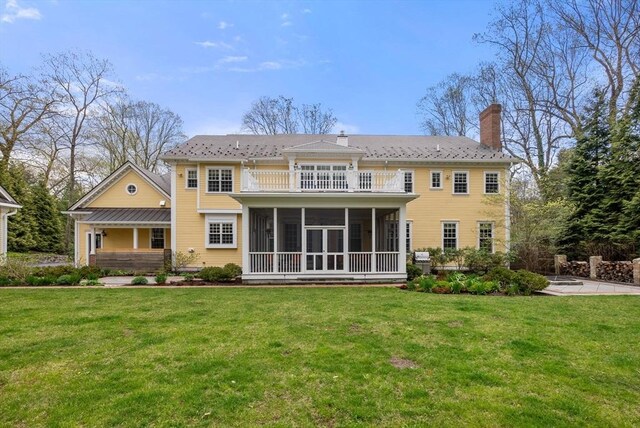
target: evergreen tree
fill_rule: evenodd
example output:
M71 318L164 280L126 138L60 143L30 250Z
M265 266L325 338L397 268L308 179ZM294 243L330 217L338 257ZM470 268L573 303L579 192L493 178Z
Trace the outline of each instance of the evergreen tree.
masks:
M32 232L38 227L34 217L33 205L33 201L30 187L26 179L25 170L23 166L11 166L7 174L3 179L3 186L6 182L6 189L22 207L17 213L9 218L8 222L7 245L9 251L24 252L28 251L34 247L36 243Z
M59 252L62 250L63 236L63 231L61 217L61 213L58 207L58 202L48 191L42 182L32 186L32 193L33 213L38 226L33 232L33 235L35 243L33 249L38 251L49 252Z
M570 160L569 166L567 187L569 200L572 204L574 209L566 224L564 235L559 243L566 254L573 258L585 258L586 246L591 242L591 237L603 235L603 217L607 216L602 210L601 206L606 194L606 190L602 182L602 175L601 171L608 160L610 155L611 135L605 99L602 92L597 91L595 95L595 100L592 106L588 109L583 136L577 141Z

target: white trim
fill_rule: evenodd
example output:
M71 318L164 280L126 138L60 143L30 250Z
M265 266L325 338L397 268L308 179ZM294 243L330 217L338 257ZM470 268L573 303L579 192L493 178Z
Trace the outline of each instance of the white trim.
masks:
M171 233L170 231L171 239L172 266L175 270L175 255L177 251L177 246L176 239L177 233L176 229L177 221L177 167L174 163L171 167Z
M106 224L113 225L119 225L123 227L134 227L137 225L161 225L165 227L171 223L169 222L145 221L137 221L133 222L129 221L121 221L123 222L115 221L77 221L78 223L85 224L91 224L102 225Z
M445 238L444 233L444 225L447 224L455 224L456 226L456 244L455 249L459 249L460 233L460 222L457 220L441 220L441 247L443 251L445 251L445 247L444 242Z
M452 195L469 195L470 191L470 175L468 170L454 170L451 174ZM465 174L466 176L466 183L467 191L465 192L455 192L455 175L457 174Z
M243 212L242 208L238 209L199 209L196 211L200 214L242 214Z
M399 207L398 232L398 253L399 251L398 270L401 272L406 272L407 255L406 246L406 205L402 205Z
M128 195L133 196L137 194L138 192L138 187L136 184L132 183L128 183L125 187L125 191ZM129 191L129 187L133 185L134 191L133 193Z
M247 206L243 206L242 211L242 263L243 275L250 272L250 264L249 249L250 241L249 232L250 228L249 221L249 209Z
M491 224L491 248L490 252L491 254L495 253L495 221L491 220L478 220L476 223L477 236L476 245L476 249L481 250L480 241L480 224Z
M206 215L205 220L205 248L212 249L237 248L237 237L238 233L237 226L237 215L233 214L218 214L216 215ZM233 242L230 244L209 244L209 236L210 224L216 224L214 223L228 224L232 224L233 228Z
M138 229L139 228L135 227L133 229L133 247L134 249L138 249L139 243L139 236Z
M511 248L511 243L510 239L511 233L511 219L510 202L511 180L510 168L505 170L505 219L505 223L504 227L505 231L505 252L508 253Z
M412 252L414 248L413 243L413 220L406 220L406 226L408 229L409 234L408 232L409 247L408 252ZM404 238L405 245L405 249L406 251L407 235L407 230L405 230L405 240Z
M163 245L162 249L166 249L166 227L152 227L148 228L148 236L149 240L148 247L149 249L153 249L152 245L153 233L153 229L161 229L163 232Z
M500 172L498 171L483 171L483 194L488 195L495 195L500 194L501 188L500 182L501 176ZM487 178L487 174L497 174L497 179L498 191L496 192L490 193L486 192Z
M220 194L225 195L229 194L234 193L235 185L235 169L232 165L231 167L225 166L217 166L215 167L209 166L206 167L205 186L205 194L214 195ZM231 181L232 187L231 191L209 191L209 171L216 170L222 171L223 170L227 170L231 171Z
M184 175L185 183L184 185L186 190L198 190L200 185L200 180L198 167L197 166L195 167L185 167L184 170ZM190 187L188 186L189 178L189 172L193 172L191 171L196 171L196 187Z
M412 191L410 192L404 192L411 194L415 193L416 187L416 177L415 170L413 169L398 169L403 173L402 180L402 188L405 189L406 183L406 174L409 173L411 174L411 179Z
M430 170L429 173L429 189L432 190L443 190L444 188L444 175L443 170ZM440 186L438 187L433 187L433 174L434 174L437 173L440 175Z

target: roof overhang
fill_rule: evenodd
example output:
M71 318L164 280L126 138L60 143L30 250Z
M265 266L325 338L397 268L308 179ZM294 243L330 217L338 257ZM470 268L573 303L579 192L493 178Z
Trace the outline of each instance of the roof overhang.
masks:
M280 193L276 192L242 192L229 194L234 199L242 204L253 205L267 205L281 202L285 202L307 207L326 207L333 203L340 207L360 207L364 205L371 207L393 205L403 205L421 196L415 193L381 192L372 193L364 192L340 192L312 193L284 192Z
M18 209L23 207L21 205L5 202L0 202L0 208Z

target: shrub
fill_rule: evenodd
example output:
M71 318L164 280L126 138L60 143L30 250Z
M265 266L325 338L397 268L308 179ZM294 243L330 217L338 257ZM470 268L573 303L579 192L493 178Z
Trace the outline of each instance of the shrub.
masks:
M432 290L433 293L442 294L447 294L451 293L452 289L451 285L449 282L445 281L437 281L435 285Z
M13 281L9 278L5 276L0 276L0 286L9 286L13 284Z
M525 295L530 295L533 291L537 291L542 290L548 286L548 280L544 276L525 270L519 270L515 272L514 283L517 285L520 292Z
M155 278L156 285L157 284L165 284L167 280L167 274L165 273L158 273Z
M410 291L415 291L417 290L416 281L418 280L410 280L412 281L408 281L406 285L406 289Z
M2 268L1 275L6 278L12 280L12 283L16 283L20 284L24 283L27 277L32 274L32 269L30 265L28 259L15 259L9 258L5 264Z
M470 271L483 274L495 268L504 267L509 260L509 258L507 254L499 252L491 253L485 250L468 247L464 250L465 252L464 257L465 265Z
M175 270L178 271L182 270L196 263L200 257L199 253L195 252L185 252L177 251L172 253L173 261L175 265ZM165 266L167 271L172 270L169 262L169 266Z
M56 284L61 285L78 285L81 280L82 279L79 274L66 274L58 277L56 281Z
M226 272L224 273L230 277L230 279L235 279L240 276L242 275L242 269L239 265L232 263L228 263L222 268Z
M42 276L44 277L37 276L33 276L33 275L26 278L26 284L33 286L47 286L52 285L57 283L57 278L52 276Z
M60 266L55 266L37 267L32 269L32 275L38 277L51 276L57 278L64 275L71 275L77 273L77 269L70 265L58 265Z
M510 285L514 283L514 279L515 273L509 269L502 267L499 267L492 269L485 275L484 274L484 279L490 281L498 281L501 291L507 289Z
M422 272L421 268L413 264L409 263L407 263L406 267L407 277L407 281L411 281L422 274Z
M434 287L435 287L437 282L434 276L430 275L423 275L425 276L420 276L417 280L418 284L417 285L418 291L426 292L430 293Z
M99 278L102 273L102 269L96 266L83 266L77 270L79 271L78 272L82 278L87 279L95 279Z
M195 277L193 274L185 274L184 277L184 281L187 282L193 282Z
M148 281L146 277L142 276L137 276L133 278L131 282L132 285L147 285L148 283Z
M448 275L448 281L451 285L451 289L454 294L460 294L461 292L466 290L465 282L467 279L466 275L460 272L453 272Z

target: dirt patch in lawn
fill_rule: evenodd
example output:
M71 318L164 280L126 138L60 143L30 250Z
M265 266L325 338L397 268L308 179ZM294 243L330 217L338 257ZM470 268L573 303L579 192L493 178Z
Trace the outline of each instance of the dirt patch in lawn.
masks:
M418 367L417 363L411 360L407 359L401 358L395 356L390 359L390 361L391 365L399 369L406 369L408 368L413 369Z
M459 328L463 327L463 322L459 320L456 320L449 322L447 325L452 328Z

